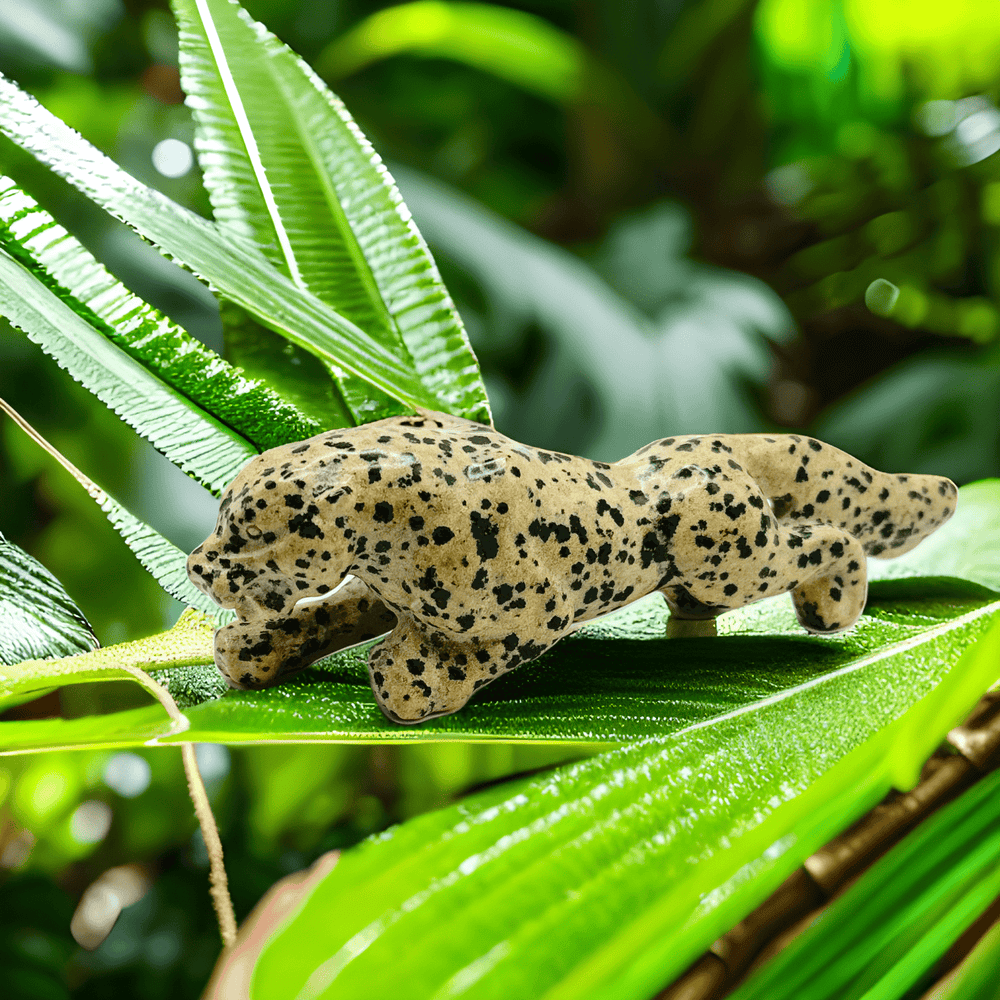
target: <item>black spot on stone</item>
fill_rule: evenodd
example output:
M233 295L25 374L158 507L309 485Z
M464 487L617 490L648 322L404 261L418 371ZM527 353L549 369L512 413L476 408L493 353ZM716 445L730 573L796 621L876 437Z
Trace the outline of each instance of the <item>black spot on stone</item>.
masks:
M373 518L376 522L383 523L390 523L393 519L394 513L393 504L386 502L377 502L374 507Z
M800 483L808 481L809 477L804 466L800 466L797 471L795 478L795 481Z
M432 533L432 539L436 545L443 545L455 537L453 530L446 526L437 526Z
M496 537L499 531L499 526L492 521L491 517L482 515L478 511L470 513L471 533L476 543L477 553L481 561L485 561L495 558L499 551L499 543Z

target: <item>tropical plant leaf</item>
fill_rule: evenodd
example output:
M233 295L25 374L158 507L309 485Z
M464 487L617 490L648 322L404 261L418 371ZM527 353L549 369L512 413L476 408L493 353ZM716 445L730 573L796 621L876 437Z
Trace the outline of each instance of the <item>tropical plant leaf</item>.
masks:
M58 363L176 465L218 495L257 451L248 441L200 409L103 336L67 302L50 290L36 275L0 249L0 313L56 359Z
M225 298L243 307L260 322L324 360L346 369L397 400L415 406L441 408L445 405L422 383L407 361L393 356L354 325L282 275L249 241L229 232L222 234L217 227L135 180L11 82L0 75L0 131L110 213L130 225L168 256L188 267Z
M1000 965L1000 923L995 923L976 945L963 962L928 994L929 1000L999 1000L1000 990L996 973Z
M242 369L251 378L259 379L293 404L320 428L348 427L355 423L355 416L345 402L339 383L320 359L258 323L240 307L223 300L220 305L225 355L230 362Z
M64 656L94 649L98 642L87 619L59 582L43 565L0 534L0 664L13 664L26 659Z
M414 728L388 723L375 704L367 678L366 659L370 643L331 657L283 685L262 691L226 691L222 698L210 637L206 637L199 657L186 661L183 673L166 668L154 676L185 706L190 738L205 742L303 741L376 743L493 740L602 745L696 730L721 717L750 710L756 704L793 700L815 685L859 683L888 659L901 669L916 657L921 666L912 676L914 686L925 682L924 673L954 661L1000 610L998 596L971 583L925 578L874 585L869 611L851 635L817 641L804 635L787 600L776 600L723 617L718 639L664 639L666 612L658 597L645 601L563 643L536 661L500 679L461 712ZM47 741L32 743L29 735L45 729L32 723L0 724L0 749L44 749ZM72 729L61 725L60 745L69 745Z
M732 994L732 1000L783 1000L808 994L811 1000L835 1000L863 996L868 1000L898 1000L918 984L955 941L992 902L1000 890L1000 773L996 770L924 822L839 896L803 934Z
M249 237L285 275L361 328L394 355L408 360L441 403L440 408L478 419L488 419L486 396L465 332L429 252L387 171L344 107L304 62L230 0L174 0L180 35L182 80L198 126L196 145L219 226ZM363 420L372 412L385 412L388 401L374 401L368 387L346 383L345 398Z
M32 273L101 334L118 346L154 375L246 439L258 451L314 435L326 428L272 389L249 380L165 316L125 288L75 240L10 179L0 176L0 240L7 252Z
M802 685L792 697L773 698L672 736L656 737L475 796L387 831L342 855L336 867L308 891L281 928L268 939L255 966L249 991L253 1000L292 997L417 998L529 996L557 1000L645 1000L669 982L722 932L768 896L806 857L882 798L891 789L915 786L923 762L946 731L965 714L1000 671L1000 621L960 658L925 649L916 658L875 655L862 671L836 671L821 683ZM904 664L922 663L916 677Z

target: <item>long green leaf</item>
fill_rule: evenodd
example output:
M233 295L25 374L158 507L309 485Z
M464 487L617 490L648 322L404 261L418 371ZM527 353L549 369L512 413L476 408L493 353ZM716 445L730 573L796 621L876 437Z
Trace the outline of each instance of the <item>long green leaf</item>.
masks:
M433 0L419 0L374 12L328 45L317 59L317 69L325 78L338 79L356 73L371 63L403 53L457 60L494 74L549 100L568 104L582 97L590 57L578 40L535 14L484 3L437 2Z
M18 697L53 687L90 682L135 679L122 667L127 666L147 670L165 662L178 666L203 661L205 645L212 642L212 620L194 610L184 613L172 629L161 635L70 655L57 660L28 659L8 665L5 660L0 666L0 705L5 698ZM163 708L155 705L162 720Z
M40 563L0 534L0 664L12 664L28 658L59 657L93 649L98 643L86 618L55 577Z
M804 637L787 600L730 615L717 639L663 639L666 615L656 598L578 638L566 640L545 656L499 680L460 713L411 728L388 723L375 704L367 678L366 657L370 644L331 657L280 686L262 691L229 691L219 699L211 640L206 639L200 660L177 678L168 670L156 678L184 701L194 740L211 742L302 741L375 743L492 740L608 745L635 739L695 731L717 719L767 703L793 702L813 686L842 686L845 692L888 663L902 667L914 661L911 682L916 686L928 683L942 664L953 662L1000 610L996 595L970 584L927 579L875 585L868 612L852 635L819 641ZM30 726L37 744L28 740L28 724L10 723L0 727L0 748L46 748L44 727Z
M423 384L406 361L392 356L353 324L279 273L250 242L231 233L222 234L216 226L139 183L6 78L0 76L0 131L110 213L128 223L163 252L191 269L224 297L236 303L268 327L326 361L350 371L394 398L410 405L440 407L444 404Z
M175 464L218 495L257 451L248 441L201 410L98 332L90 323L19 262L0 249L0 313L56 359L58 363Z
M314 435L325 428L269 388L249 380L166 317L123 286L75 240L10 179L0 176L0 238L5 249L98 331L129 354L154 375L244 437L259 451Z
M389 174L344 107L305 63L231 0L173 0L180 27L182 81L199 127L196 143L216 217L222 227L248 237L298 286L310 291L400 358L411 359L420 377L448 411L488 420L487 398L465 332L430 255ZM363 418L373 407L357 387L348 386L346 396Z
M250 998L417 998L529 996L553 1000L646 1000L678 973L726 927L751 909L813 851L895 787L913 787L925 758L1000 672L1000 621L960 660L939 649L874 659L863 671L837 672L822 683L804 685L794 696L769 700L674 736L653 738L483 794L404 824L347 853L264 946L252 978Z

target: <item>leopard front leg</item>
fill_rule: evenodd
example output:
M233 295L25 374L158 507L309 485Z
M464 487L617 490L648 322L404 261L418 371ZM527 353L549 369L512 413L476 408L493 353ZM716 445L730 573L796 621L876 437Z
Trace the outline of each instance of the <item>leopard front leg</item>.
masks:
M396 615L388 608L359 580L351 577L327 600L313 601L294 607L290 615L265 617L256 613L217 630L215 637L215 660L217 667L232 687L257 689L273 685L329 654L383 634L396 626Z
M411 616L400 613L398 626L369 653L369 677L378 705L389 719L398 723L413 724L457 711L465 705L473 693L521 663L541 655L556 640L547 638L541 643L513 632L500 639L471 639L437 631Z

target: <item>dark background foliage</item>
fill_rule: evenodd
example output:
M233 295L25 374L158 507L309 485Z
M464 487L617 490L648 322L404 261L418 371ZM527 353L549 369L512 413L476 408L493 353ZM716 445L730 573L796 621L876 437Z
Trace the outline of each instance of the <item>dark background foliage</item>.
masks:
M948 5L890 0L554 0L492 5L535 15L591 55L579 84L555 86L557 71L540 56L532 65L539 84L485 68L469 44L446 56L409 51L352 69L343 44L360 22L387 5L360 0L258 0L245 6L326 76L384 158L394 165L473 338L501 430L537 443L612 459L655 435L687 430L808 429L886 469L946 473L961 483L999 473L1000 140L1000 28L987 0ZM205 886L206 864L173 752L54 754L0 763L0 964L19 995L37 997L196 997L218 951ZM203 760L220 818L237 912L241 918L276 877L484 781L565 759L567 750L458 746L208 749ZM179 170L193 131L178 83L175 28L165 2L23 0L0 7L0 67L132 173L197 211L209 213L196 168ZM0 425L0 489L4 534L36 556L63 582L107 643L147 634L173 622L179 610L141 569L85 493L6 421ZM0 392L69 457L183 548L198 543L212 524L214 501L133 435L18 333L0 328ZM217 306L204 288L3 141L0 163L127 284L216 349L224 349ZM125 865L147 890L93 954L77 948L66 929L78 897L106 868ZM20 711L80 713L135 695L79 688ZM875 316L864 304L865 289L880 277L902 289L890 316ZM307 386L310 357L279 345ZM494 256L475 257L488 236Z

